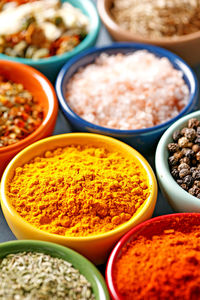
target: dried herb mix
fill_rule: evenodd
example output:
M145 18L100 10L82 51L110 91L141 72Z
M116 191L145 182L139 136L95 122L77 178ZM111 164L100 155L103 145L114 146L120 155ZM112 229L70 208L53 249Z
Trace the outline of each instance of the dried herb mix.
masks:
M74 269L70 263L61 259L52 257L42 253L35 253L27 252L29 253L22 252L24 253L11 254L0 260L0 300L25 300L32 300L30 299L38 300L63 300L61 299L76 300L94 300L95 298L90 284L82 274L80 274L78 270Z
M33 132L39 127L42 122L43 118L43 111L36 100L30 92L24 89L23 85L19 83L15 83L4 78L0 74L0 147L8 146L12 144L16 143L23 139Z
M188 120L187 127L185 127L180 130L174 131L173 136L173 142L168 144L169 157L168 160L171 174L176 181L181 187L192 195L200 199L200 122L197 118L192 118Z

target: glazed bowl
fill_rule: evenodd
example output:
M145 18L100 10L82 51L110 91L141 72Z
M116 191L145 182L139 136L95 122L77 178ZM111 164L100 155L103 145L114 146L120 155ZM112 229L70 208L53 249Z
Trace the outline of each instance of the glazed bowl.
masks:
M90 25L90 29L89 33L85 39L76 47L73 50L58 56L53 56L49 58L39 59L35 60L31 59L21 58L8 56L4 54L0 54L0 59L10 60L26 64L31 66L37 69L43 73L53 83L56 78L57 74L64 63L75 55L95 44L99 31L100 27L100 23L98 15L96 8L91 0L61 0L61 2L68 2L75 7L79 8L89 19Z
M185 60L188 64L193 65L200 63L200 55L198 50L200 46L200 31L182 36L179 36L171 38L170 37L156 38L153 39L148 37L142 37L141 35L132 33L124 29L119 25L113 19L110 11L114 0L98 0L98 11L100 15L102 21L113 38L117 41L135 42L151 44L158 46L163 47L177 54Z
M15 241L5 242L0 244L0 260L6 256L10 254L15 254L21 252L37 252L42 253L58 258L62 259L72 264L74 268L80 271L81 275L82 273L90 283L95 296L95 299L100 300L108 300L110 299L108 291L103 277L94 265L81 255L74 251L66 247L61 246L53 243L39 241L29 240L22 241Z
M194 110L198 99L199 90L198 87L198 83L195 75L188 65L184 61L174 54L164 49L151 45L131 43L115 43L110 46L90 49L68 61L62 68L59 73L56 82L56 91L61 109L66 117L74 128L79 131L92 132L111 136L119 139L129 144L142 153L147 153L150 149L154 149L161 135L170 125L182 116ZM144 49L158 57L167 57L175 69L181 70L183 74L183 78L189 89L189 96L188 103L177 116L164 123L160 124L156 126L143 129L129 130L121 130L104 127L91 123L78 116L69 106L65 97L66 91L66 86L71 77L81 68L95 61L95 60L101 53L105 53L109 55L120 53L126 54L135 52L135 51Z
M18 142L14 144L8 146L0 147L0 178L2 174L4 169L13 156L21 150L32 143L38 140L48 136L52 133L56 122L58 107L57 99L52 85L46 77L38 71L28 66L21 64L15 62L9 61L0 60L0 76L6 77L5 78L14 82L23 84L24 88L31 92L31 93L38 102L43 109L44 113L44 118L40 126L32 133L25 138Z
M196 118L200 120L200 111L197 111L183 117L176 122L171 126L168 129L163 135L160 140L157 147L156 152L155 161L157 177L159 182L159 185L163 194L168 201L172 208L177 212L200 212L200 201L197 197L193 196L179 186L172 176L169 169L168 160L169 155L167 145L173 141L172 136L173 132L179 129L181 129L187 124L188 120L192 118Z
M104 263L110 251L119 238L130 229L145 220L151 217L154 209L157 197L157 183L153 172L150 166L143 156L129 146L115 139L101 135L82 133L69 133L50 137L39 141L31 145L19 153L8 165L3 175L1 183L1 190L2 208L4 215L11 230L18 239L35 239L53 242L64 245L73 249L85 256L96 264L100 264ZM137 210L131 219L112 230L105 233L82 237L69 237L51 233L40 230L29 223L19 215L11 204L8 193L8 184L14 174L16 167L22 166L33 158L41 155L48 150L63 147L68 145L90 145L103 147L112 152L117 151L126 157L135 158L145 171L149 185L149 196Z
M173 214L161 216L152 219L142 223L131 230L121 238L112 251L110 255L107 263L106 272L106 280L109 291L112 299L115 300L123 300L124 298L120 293L116 284L114 280L114 275L115 265L122 252L124 247L129 243L135 240L137 237L142 236L146 238L151 239L154 235L158 236L164 232L164 230L170 230L174 229L184 233L186 232L190 232L190 227L197 225L200 225L200 214L194 213L181 213L177 214Z

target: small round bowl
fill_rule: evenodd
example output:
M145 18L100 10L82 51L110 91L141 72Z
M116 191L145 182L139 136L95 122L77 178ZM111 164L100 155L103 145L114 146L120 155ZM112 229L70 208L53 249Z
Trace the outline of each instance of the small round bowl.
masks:
M193 214L187 213L183 213L181 214L173 214L157 217L142 223L131 230L125 235L121 238L114 248L108 260L106 270L106 280L109 291L112 299L115 300L123 300L123 298L120 294L118 289L114 280L114 273L115 265L122 252L122 249L129 243L134 240L139 236L143 236L147 238L150 238L155 235L159 235L163 233L163 231L167 229L171 229L178 230L182 232L188 232L189 226L200 225L200 214L194 213Z
M179 186L171 175L168 163L169 151L168 153L167 145L172 142L173 142L172 135L175 130L182 129L187 123L190 118L196 118L200 120L200 111L197 111L185 116L176 122L164 133L159 142L156 150L155 161L157 177L159 182L159 185L163 194L168 201L172 208L177 212L200 212L200 199L193 196Z
M18 239L36 239L54 242L60 244L70 247L84 255L96 264L100 264L104 263L109 253L116 242L120 237L130 229L145 220L151 217L155 206L157 195L157 183L153 172L147 161L135 150L129 146L117 140L101 135L82 133L69 133L46 138L31 145L22 151L10 162L5 171L1 183L1 188L2 210L9 226ZM117 151L128 158L135 158L142 166L146 172L150 188L150 195L135 213L132 218L115 229L102 234L85 237L68 237L50 233L40 230L30 224L21 217L11 205L7 191L7 185L13 176L16 167L22 166L33 158L41 155L47 150L55 149L57 147L63 147L71 144L76 145L90 145L104 147L110 151Z
M71 51L57 56L53 56L49 58L37 59L37 60L22 58L8 56L4 54L0 54L0 59L4 59L18 62L26 64L32 66L42 72L51 82L55 81L57 74L64 63L75 55L88 48L94 45L96 41L99 32L100 26L100 22L98 14L96 8L91 0L61 0L61 2L68 2L75 7L79 8L89 19L90 25L90 30L88 34L84 40L77 46Z
M14 144L4 147L0 147L0 178L3 172L3 171L8 163L14 155L30 144L51 134L54 128L57 116L58 106L57 100L53 86L45 76L36 70L31 67L21 64L15 62L9 61L0 60L0 75L5 76L5 78L14 82L23 84L24 88L31 92L34 98L38 101L39 105L43 108L44 114L44 118L40 126L32 133L25 138L18 142Z
M0 245L0 259L1 259L10 254L15 254L21 252L37 252L42 253L58 258L62 259L72 264L74 268L78 269L85 277L90 283L95 296L95 300L108 300L110 299L108 291L103 277L94 265L81 255L70 249L53 243L39 241L27 240L22 241L14 241L2 243Z
M129 144L139 151L143 153L149 152L149 150L154 148L163 132L174 122L182 116L194 110L197 102L199 92L197 79L195 75L188 65L184 61L174 54L164 49L155 46L142 44L130 43L115 43L110 46L98 48L92 48L77 56L72 59L64 65L58 75L56 82L56 90L61 109L73 127L79 131L83 131L97 133L111 136L119 139ZM182 71L184 80L188 86L190 92L189 96L188 103L177 116L162 124L156 126L143 129L133 130L121 130L104 127L91 123L78 116L69 106L65 97L67 83L73 75L80 68L94 62L97 57L102 53L107 53L108 55L120 53L126 54L128 53L132 53L138 50L142 50L144 49L152 53L158 57L167 57L172 64L174 68Z
M200 43L200 31L182 36L172 38L168 37L158 38L154 39L146 37L143 37L140 35L132 33L122 28L116 23L112 17L110 10L113 4L113 0L98 0L98 10L102 21L113 38L118 41L140 42L149 44L153 44L162 47L166 48L171 51L176 53L182 57L185 61L191 65L197 65L200 61L200 55L199 51Z

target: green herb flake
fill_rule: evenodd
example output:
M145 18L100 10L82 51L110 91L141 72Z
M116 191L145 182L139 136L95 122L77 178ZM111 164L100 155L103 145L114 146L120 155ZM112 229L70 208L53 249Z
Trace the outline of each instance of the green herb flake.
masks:
M82 274L81 275L77 269L74 269L70 263L61 259L52 257L42 253L22 252L24 253L11 254L0 260L0 300L32 300L30 299L38 300L61 300L65 299L70 300L74 299L87 300L94 300L95 298L90 284Z

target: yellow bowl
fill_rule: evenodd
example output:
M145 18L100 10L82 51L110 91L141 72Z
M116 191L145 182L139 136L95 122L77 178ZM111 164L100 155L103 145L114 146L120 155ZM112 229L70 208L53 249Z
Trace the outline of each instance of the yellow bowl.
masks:
M23 150L16 156L12 160L7 167L3 175L1 183L1 201L3 212L8 224L12 231L18 239L34 239L52 242L67 246L81 253L95 263L100 264L104 263L114 245L125 233L138 224L151 217L154 209L157 197L157 184L154 173L145 158L134 149L124 143L113 138L101 135L88 133L72 133L68 134L63 134L43 139L29 146ZM54 149L58 147L63 147L72 144L102 146L110 151L118 151L128 158L135 158L142 166L145 169L149 183L150 189L150 195L136 212L131 219L114 229L105 233L86 237L68 237L50 233L38 229L26 221L19 215L11 204L8 195L8 184L12 178L16 168L23 165L28 162L33 158L37 156L41 156L45 151Z

